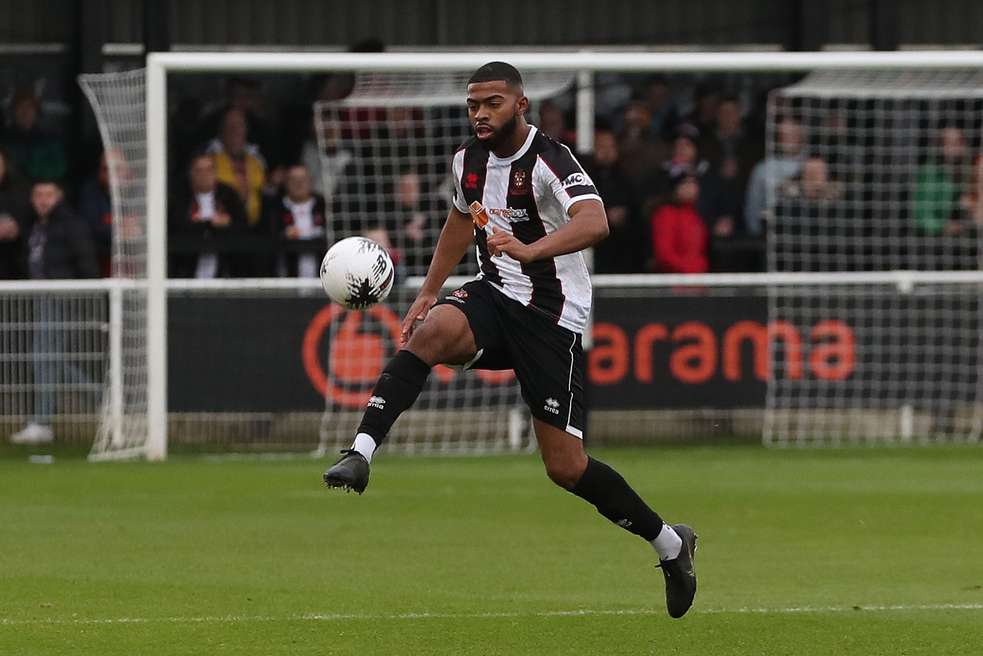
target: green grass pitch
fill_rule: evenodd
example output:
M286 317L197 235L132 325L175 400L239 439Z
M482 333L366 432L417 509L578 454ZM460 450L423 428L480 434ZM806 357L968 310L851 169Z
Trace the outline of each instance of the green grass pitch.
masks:
M662 579L651 548L600 518L589 505L551 485L535 455L464 459L378 458L368 492L363 497L325 490L319 484L323 461L219 461L179 456L164 464L92 464L60 457L53 465L29 464L26 451L6 450L0 464L0 655L115 655L498 654L885 655L983 654L983 448L769 451L747 446L599 450L594 454L615 466L667 519L692 523L701 536L697 560L700 589L692 612L678 622L665 616Z

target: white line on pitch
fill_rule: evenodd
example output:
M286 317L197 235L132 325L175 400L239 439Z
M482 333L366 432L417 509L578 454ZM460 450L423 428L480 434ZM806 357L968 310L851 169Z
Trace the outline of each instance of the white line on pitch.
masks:
M167 623L184 624L317 621L325 622L357 620L377 621L384 620L465 619L512 619L536 617L640 616L661 615L666 612L661 609L577 609L525 613L519 612L452 613L427 612L390 614L329 613L316 613L282 616L243 616L237 615L186 617L159 617L79 618L25 619L0 618L0 626L43 625L94 625ZM828 613L934 611L947 610L983 610L983 603L963 603L959 604L870 605L813 607L809 606L776 608L760 607L716 608L694 608L692 614L815 614Z

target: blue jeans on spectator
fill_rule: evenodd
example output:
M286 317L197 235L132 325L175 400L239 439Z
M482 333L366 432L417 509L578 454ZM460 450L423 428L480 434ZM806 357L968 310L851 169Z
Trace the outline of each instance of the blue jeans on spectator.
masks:
M70 385L80 387L91 382L88 375L69 359L74 355L69 350L69 338L73 330L78 335L81 321L71 309L72 300L45 296L34 300L34 322L36 326L34 331L32 349L34 377L34 415L31 421L43 425L50 425L58 404L58 394Z

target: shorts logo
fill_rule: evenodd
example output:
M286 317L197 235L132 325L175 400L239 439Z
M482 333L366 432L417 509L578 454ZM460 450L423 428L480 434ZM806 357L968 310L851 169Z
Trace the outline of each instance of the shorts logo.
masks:
M462 289L457 289L450 295L445 297L445 299L459 303L463 305L468 296L468 292Z
M384 410L384 408L386 401L383 397L373 395L369 399L367 403L367 407L371 407L380 410Z
M558 410L560 403L554 398L547 398L543 409L555 415L559 415L559 410Z
M527 171L520 169L516 169L513 173L509 190L509 195L523 195L529 193L528 176Z
M575 172L566 177L562 182L561 185L564 189L574 186L583 186L588 184L588 179L583 173Z
M488 215L481 203L477 201L473 201L469 206L469 211L475 224L480 228L484 228L488 224L489 220Z

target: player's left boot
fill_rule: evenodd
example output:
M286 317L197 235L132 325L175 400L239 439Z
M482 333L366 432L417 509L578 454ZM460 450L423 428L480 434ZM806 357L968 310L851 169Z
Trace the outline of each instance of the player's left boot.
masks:
M679 554L676 558L669 560L661 560L658 566L662 569L665 578L667 607L669 615L674 618L681 618L691 606L696 593L697 583L694 566L694 558L696 547L697 536L691 527L683 524L677 524L672 527L682 540L682 546Z
M365 457L353 449L345 449L341 458L324 473L323 478L325 485L330 488L343 488L349 491L353 490L359 494L363 493L368 483L369 475L369 464Z

